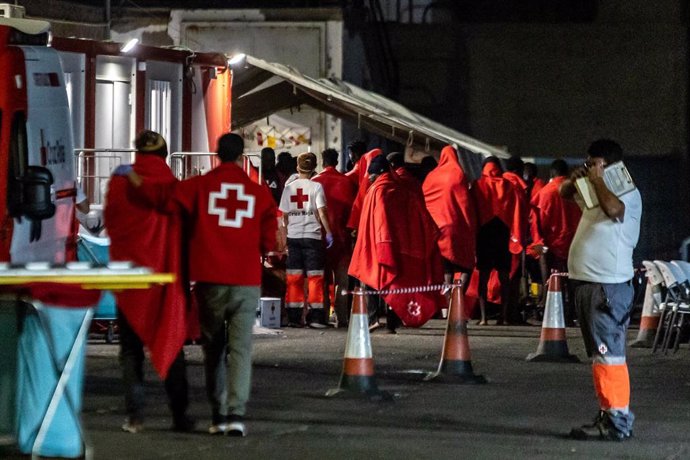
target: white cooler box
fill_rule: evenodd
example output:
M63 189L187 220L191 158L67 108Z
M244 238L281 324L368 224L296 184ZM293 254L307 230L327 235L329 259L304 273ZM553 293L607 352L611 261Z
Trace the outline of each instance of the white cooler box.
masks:
M281 324L281 299L273 297L260 297L257 312L257 324L262 327L269 328L280 328Z

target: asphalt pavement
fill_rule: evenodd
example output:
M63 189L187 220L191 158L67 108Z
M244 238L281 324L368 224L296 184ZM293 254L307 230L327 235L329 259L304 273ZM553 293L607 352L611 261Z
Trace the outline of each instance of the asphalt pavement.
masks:
M421 329L402 329L395 336L378 329L371 336L378 386L394 395L392 401L375 401L354 397L326 398L326 391L339 385L347 330L283 329L277 334L255 334L253 391L247 419L248 435L244 439L207 435L210 415L203 384L202 354L199 345L186 346L192 403L189 413L199 421L196 432L182 435L168 430L171 422L163 388L150 365L147 369L147 417L144 431L135 435L119 431L125 416L117 358L118 347L93 340L88 346L83 415L85 429L94 459L359 459L396 459L517 458L540 459L584 458L677 459L690 458L690 351L685 343L677 354L652 355L649 349L629 349L628 359L632 384L632 408L637 417L633 439L623 442L578 441L567 438L570 428L593 420L597 410L590 371L578 329L567 329L569 350L583 361L579 363L537 363L524 360L539 345L539 326L470 326L469 336L474 370L488 379L486 385L463 385L423 381L424 376L438 367L446 322L434 319ZM6 449L0 456L20 458Z

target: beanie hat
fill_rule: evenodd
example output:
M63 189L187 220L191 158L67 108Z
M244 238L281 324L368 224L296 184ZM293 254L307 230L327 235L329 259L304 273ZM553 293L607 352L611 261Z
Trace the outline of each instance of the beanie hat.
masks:
M317 161L317 158L315 154L310 152L306 152L301 154L297 157L297 171L304 173L309 173L315 170Z
M138 134L134 142L136 150L140 152L146 153L164 151L167 153L167 145L165 140L159 133L149 130L145 130Z
M371 160L371 162L367 170L367 174L381 174L390 171L389 163L384 155L380 154Z

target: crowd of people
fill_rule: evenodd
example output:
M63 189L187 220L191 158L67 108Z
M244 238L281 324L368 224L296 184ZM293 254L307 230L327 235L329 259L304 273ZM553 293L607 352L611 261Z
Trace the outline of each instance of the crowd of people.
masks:
M156 270L179 274L174 284L140 292L118 292L121 351L128 417L122 429L134 433L143 429L143 346L149 348L156 371L164 378L173 414L173 429L187 431L195 426L187 415L187 387L182 346L186 339L201 337L205 356L206 388L213 418L208 432L244 436L244 420L251 382L251 336L268 255L288 253L285 261L284 305L288 327L328 328L331 306L336 327L348 327L349 298L341 292L357 285L372 293L368 297L371 330L378 328L383 315L388 332L393 332L400 326L417 327L440 313L448 300L441 293L410 288L461 281L467 299L477 298L479 309L478 325L488 325L490 304L500 305L495 324L508 324L518 320L522 280L535 260L538 274L544 282L552 270L570 270L574 275L569 297L584 322L588 352L599 357L593 372L605 416L599 414L594 425L624 437L629 436L633 420L625 395L620 394L628 376L624 366L624 350L610 341L620 338L628 324L624 320L604 322L597 313L594 297L602 293L591 287L598 283L626 283L632 251L639 233L639 203L629 196L622 207L616 195L601 194L603 213L595 215L569 200L574 195L573 179L588 174L598 184L602 168L616 159L607 155L616 150L616 143L593 144L590 157L605 158L587 171L579 168L570 175L565 161L553 160L546 184L537 177L535 166L515 157L503 161L495 157L485 158L481 177L470 182L463 169L459 152L452 146L443 147L438 162L413 172L402 153L368 149L360 140L348 145L347 173L337 170L340 154L331 148L320 153L322 170L317 174L319 156L308 151L295 157L265 147L261 152L261 174L248 174L242 168L243 138L231 132L220 137L217 149L220 164L207 174L178 182L166 165L167 145L158 133L144 130L135 141L137 153L134 165L123 165L114 171L104 211L113 260L129 260ZM617 237L615 224L627 217L619 252L595 266L590 262L602 258L600 236ZM607 299L622 317L631 303L625 286L606 288ZM592 430L584 427L575 434L586 437ZM186 284L193 280L193 297L189 297ZM575 320L574 309L566 308L569 321ZM615 259L630 250L630 261Z

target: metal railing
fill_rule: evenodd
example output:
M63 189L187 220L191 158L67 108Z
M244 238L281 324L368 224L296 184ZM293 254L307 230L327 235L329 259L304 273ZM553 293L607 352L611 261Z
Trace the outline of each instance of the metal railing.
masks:
M74 150L76 164L76 171L77 185L81 187L92 204L97 205L102 205L107 188L107 184L113 169L129 159L130 164L134 162L136 150L123 148L119 149L103 148L79 148Z
M169 157L169 164L174 176L180 180L198 175L205 174L215 166L215 162L214 157L218 155L214 152L174 152ZM252 168L256 168L258 172L259 183L262 179L262 169L260 153L246 153L242 155L245 159L244 164L244 170L250 176ZM259 159L256 167L251 160L255 158Z

